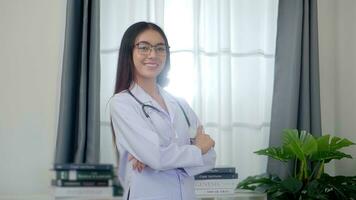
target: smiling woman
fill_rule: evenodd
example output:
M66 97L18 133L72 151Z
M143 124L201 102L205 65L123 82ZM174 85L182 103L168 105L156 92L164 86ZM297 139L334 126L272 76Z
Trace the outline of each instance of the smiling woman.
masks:
M214 150L214 142L204 130L195 114L185 101L174 97L162 88L167 83L165 78L169 69L170 53L168 49L168 41L162 29L153 23L139 22L132 25L125 31L120 46L114 95L110 100L110 114L115 146L120 155L118 173L119 180L124 189L124 199L170 199L174 200L195 199L194 182L194 176L215 167L216 154ZM191 137L190 132L192 127L196 134ZM188 123L182 123L185 119ZM156 53L157 49L161 53Z
M154 21L162 27L170 40L171 66L168 76L169 80L166 90L175 95L184 98L198 115L207 131L216 142L217 165L229 165L237 167L240 180L249 175L265 172L267 159L253 154L256 150L267 147L269 134L271 101L274 66L274 57L277 11L278 0L268 1L243 0L235 1L215 1L165 0L163 1L144 1L139 3L135 1L114 1L110 2L102 1L102 41L101 45L102 53L102 91L101 95L102 109L101 117L102 121L102 145L107 147L110 142L110 131L109 114L106 106L113 90L118 47L120 43L117 39L129 25L137 21ZM114 156L111 149L106 149L102 147L101 159L106 162L112 161ZM147 51L152 55L158 54L158 41L148 41Z

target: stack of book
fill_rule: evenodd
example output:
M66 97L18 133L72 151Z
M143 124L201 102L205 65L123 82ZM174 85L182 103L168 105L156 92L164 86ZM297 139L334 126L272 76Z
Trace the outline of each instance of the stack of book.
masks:
M235 167L218 167L210 170L201 174L195 176L195 191L197 195L207 195L228 194L233 194L235 193L235 189L238 183L237 179L238 177Z
M77 198L81 197L84 198L88 197L95 198L103 198L112 197L114 192L113 185L113 166L110 164L54 164L54 178L52 181L52 185L54 189L54 196L56 199L67 198Z

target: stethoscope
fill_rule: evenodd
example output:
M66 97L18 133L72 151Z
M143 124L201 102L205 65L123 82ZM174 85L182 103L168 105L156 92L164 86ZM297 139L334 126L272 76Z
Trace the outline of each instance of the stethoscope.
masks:
M137 97L132 94L132 92L128 89L127 91L141 106L143 112L146 117L146 118L150 118L150 117L146 110L148 108L152 109L160 113L161 113L163 112L154 106L147 104L145 104L138 99ZM176 101L178 105L182 111L185 118L186 122L188 126L189 129L191 126L191 124L186 113L181 105L178 101Z

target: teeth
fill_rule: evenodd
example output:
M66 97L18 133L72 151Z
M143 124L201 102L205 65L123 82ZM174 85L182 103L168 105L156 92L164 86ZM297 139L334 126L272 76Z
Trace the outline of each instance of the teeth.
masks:
M153 67L157 67L159 65L155 64L146 64L146 66Z

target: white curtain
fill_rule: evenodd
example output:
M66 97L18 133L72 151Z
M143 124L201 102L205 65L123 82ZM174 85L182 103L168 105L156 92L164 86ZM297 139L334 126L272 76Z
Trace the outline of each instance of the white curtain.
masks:
M278 0L272 0L148 0L144 1L140 0L107 0L101 2L102 15L101 20L101 43L102 77L101 103L102 135L101 151L102 162L113 162L109 116L106 106L113 90L116 68L118 49L122 35L128 26L137 21L148 21L155 22L163 28L167 35L171 49L171 70L169 75L170 83L166 89L178 96L183 97L189 102L202 121L206 130L216 141L217 165L236 166L240 180L250 175L266 172L267 158L256 155L252 152L268 146L274 67L274 56Z

